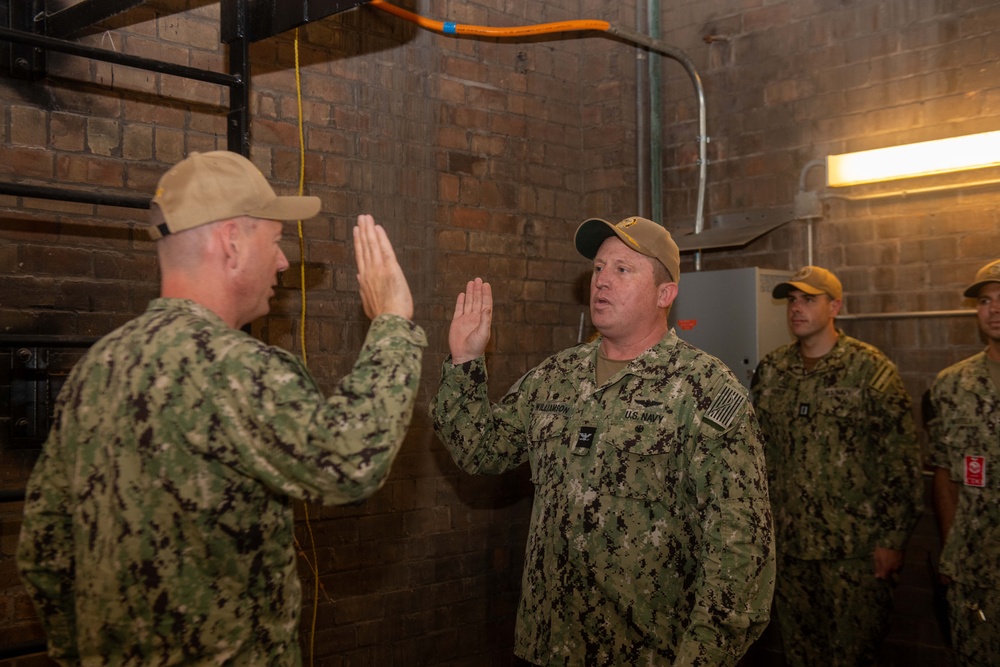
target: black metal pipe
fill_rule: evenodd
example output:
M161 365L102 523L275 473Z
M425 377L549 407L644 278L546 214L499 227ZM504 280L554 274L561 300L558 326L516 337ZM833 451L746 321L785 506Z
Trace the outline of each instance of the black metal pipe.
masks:
M5 660L43 653L47 653L47 644L45 640L34 640L0 647L0 660Z
M78 43L0 27L0 40L15 42L45 49L160 73L226 86L234 86L242 83L239 76L164 62L101 49Z
M235 0L236 18L236 28L238 32L238 39L229 44L229 70L232 75L240 79L241 83L231 86L230 91L229 110L227 118L227 148L246 157L250 157L250 92L249 88L250 76L249 38L248 33L250 22L247 0Z
M150 207L151 198L109 194L107 193L13 183L0 182L0 194L14 196L24 196L42 199L142 209L146 209Z
M51 37L66 38L71 36L86 28L90 28L98 23L138 5L143 4L144 0L83 0L75 4L47 15L44 19L46 28L45 33Z
M5 503L22 502L25 500L26 492L25 490L0 490L0 503Z
M61 335L29 334L0 334L0 347L65 347L88 348L100 339L96 337Z

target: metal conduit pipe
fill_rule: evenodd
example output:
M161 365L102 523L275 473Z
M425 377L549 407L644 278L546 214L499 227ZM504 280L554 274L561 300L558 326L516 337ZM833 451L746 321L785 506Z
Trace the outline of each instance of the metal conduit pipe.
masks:
M880 319L908 319L930 317L946 317L975 315L977 311L969 309L961 310L921 311L890 312L885 313L843 314L837 315L836 320L857 320Z
M914 310L895 313L865 313L836 315L838 320L872 320L913 319L927 317L963 317L969 315L976 315L976 310ZM825 191L818 193L821 199L846 199L852 201L857 201L876 198L882 196L893 196L901 194L907 194L907 190L868 196L853 197L849 195L841 195ZM811 160L804 165L799 175L799 192L806 192L806 172L815 167L826 167L826 159ZM806 246L809 252L808 264L813 264L813 218L807 218L807 230ZM997 181L971 184L974 185L989 185ZM948 188L927 188L926 191L935 191Z
M66 201L80 203L142 209L149 209L151 197L139 197L69 189L16 183L6 183L0 182L0 195L21 196L47 200Z
M653 220L664 221L664 205L662 155L663 136L661 106L661 87L662 77L660 57L657 53L651 53L648 60L650 145L649 160L650 189L652 193L651 210ZM647 0L647 13L650 18L648 33L651 39L660 40L660 9L659 0Z
M704 205L707 175L707 145L708 139L704 87L693 63L683 52L660 41L632 30L616 26L602 20L574 20L515 27L500 28L461 24L431 20L382 0L370 0L369 5L427 29L448 35L485 36L502 38L579 31L602 31L635 45L643 46L650 50L678 61L688 74L695 88L699 110L699 175L695 227L695 234L701 233L704 228ZM696 256L696 268L700 270L701 256L700 250Z
M644 45L649 49L678 61L689 75L696 92L699 110L699 134L697 138L699 147L699 177L694 234L700 234L704 228L704 206L707 176L707 145L708 141L705 96L702 82L692 61L682 52L659 41L629 30L610 24L606 32L636 44ZM701 253L699 250L696 254L696 271L701 269Z
M636 55L636 139L637 173L637 210L639 217L652 218L650 211L650 192L649 171L653 147L647 121L646 107L651 106L652 96L649 86L649 74L651 69L648 52L637 48ZM638 32L646 32L649 13L644 14L636 9L636 28Z

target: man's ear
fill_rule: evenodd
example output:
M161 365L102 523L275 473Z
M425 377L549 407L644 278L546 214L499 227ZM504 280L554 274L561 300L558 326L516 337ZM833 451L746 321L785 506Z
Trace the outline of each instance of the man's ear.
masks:
M679 289L677 283L673 282L669 282L665 283L660 283L657 288L658 290L657 306L661 308L666 308L671 306L678 294Z
M217 227L214 240L223 256L227 267L234 268L238 262L241 249L242 249L242 239L241 230L238 224L233 220L227 220L220 223Z

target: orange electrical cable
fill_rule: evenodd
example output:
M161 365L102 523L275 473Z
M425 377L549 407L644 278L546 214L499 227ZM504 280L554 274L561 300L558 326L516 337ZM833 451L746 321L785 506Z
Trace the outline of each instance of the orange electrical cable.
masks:
M428 29L450 35L470 35L500 37L512 37L587 30L608 31L611 26L609 22L600 20L574 20L504 28L460 24L430 20L381 0L370 0L370 5Z

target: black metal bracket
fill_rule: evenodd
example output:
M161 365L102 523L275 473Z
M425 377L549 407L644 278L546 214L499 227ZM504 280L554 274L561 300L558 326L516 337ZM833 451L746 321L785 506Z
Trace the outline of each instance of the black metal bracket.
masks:
M104 20L121 13L135 6L143 4L146 0L83 0L61 10L53 12L46 17L46 34L51 37L68 38ZM37 2L45 0L34 0Z
M32 80L44 78L46 71L46 52L53 51L228 86L230 91L227 121L227 149L248 157L250 153L250 80L249 45L310 22L366 4L370 0L221 0L220 15L222 41L229 45L229 74L224 74L107 51L63 39L78 33L103 20L141 4L145 0L83 0L51 14L46 11L46 0L0 0L0 42L9 42L9 48L0 50L0 69L4 66L4 57L11 76ZM148 209L149 198L15 183L0 183L0 194Z
M47 384L47 356L39 347L18 347L12 355L10 417L11 426L10 443L14 448L23 443L37 444L48 430L49 424L47 417L49 412Z
M104 20L145 2L145 0L84 0L68 7L50 13L46 6L47 0L0 0L0 26L24 33L62 39L69 38ZM43 78L46 73L45 48L23 42L13 42L0 58L7 61L7 68L11 76L34 81Z
M42 78L45 73L45 51L23 43L11 43L5 54L8 59L9 72L12 77L34 81ZM4 15L6 27L30 34L38 34L44 31L44 0L8 0Z
M55 399L62 384L79 355L95 342L96 338L65 336L5 336L0 336L0 349L9 360L9 399L6 410L0 410L0 422L9 421L9 431L6 436L0 436L0 443L6 442L6 448L13 449L39 446L47 435L54 410Z
M45 12L45 0L0 0L0 20L7 19L7 26L0 25L0 42L9 42L10 74L35 81L45 75L45 53L52 51L229 87L230 108L227 120L227 149L250 157L250 71L249 48L249 0L225 0L232 14L231 28L236 36L229 46L229 73L223 73L144 58L93 47L56 37L49 33L71 34L143 2L145 0L85 0L49 16ZM0 183L0 194L136 208L149 208L150 197L138 197L128 195L14 183Z
M308 23L366 4L370 0L225 0L221 0L221 33L223 42L230 43L243 37L252 42L260 41ZM239 3L245 1L249 19L243 32Z

